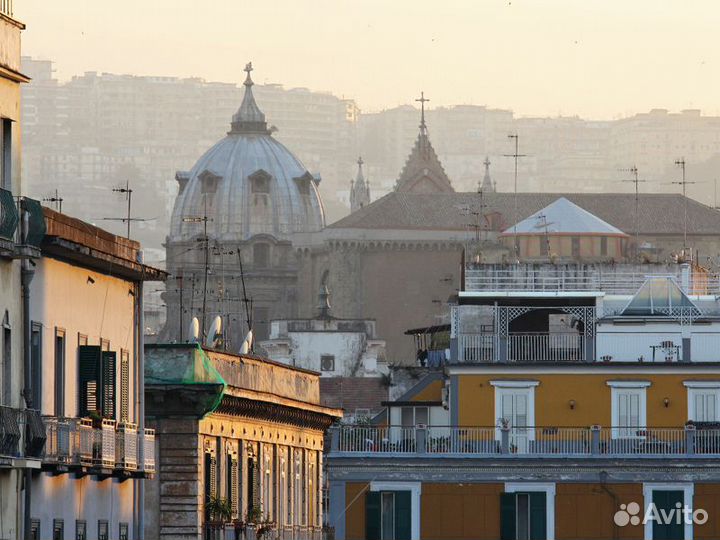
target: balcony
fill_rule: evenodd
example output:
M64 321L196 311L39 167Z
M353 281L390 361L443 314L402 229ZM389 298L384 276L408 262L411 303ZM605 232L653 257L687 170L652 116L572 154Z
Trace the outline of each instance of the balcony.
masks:
M19 465L18 460L24 458L39 459L45 446L45 434L40 415L37 410L19 409L0 405L0 467L14 467Z
M527 293L602 293L614 295L632 295L651 277L672 277L687 295L711 295L720 294L720 275L703 271L686 264L658 265L625 264L615 265L591 265L575 264L543 265L521 264L509 266L505 265L482 265L470 264L465 267L465 292L493 294L516 293L523 295Z
M99 425L88 419L45 417L45 424L47 435L47 443L43 460L44 467L57 473L71 472L122 477L132 476L137 477L154 474L155 470L155 457L154 430L146 429L144 433L138 433L136 424L126 423L117 423L113 420L103 419ZM140 460L138 451L141 446L144 450L144 460Z
M557 333L510 333L504 338L490 333L470 334L458 334L458 363L525 362L537 363L550 362L582 362L591 360L593 355L588 355L586 348L586 336L577 332Z
M236 533L234 524L206 523L204 526L204 540L256 540L259 538L257 530L257 526L248 525L243 528L239 527ZM322 527L290 525L274 525L270 533L266 532L261 538L271 538L275 540L323 540L323 534Z
M671 457L717 459L720 455L720 429L700 429L690 425L676 428L632 427L460 427L452 426L406 427L394 426L386 427L344 426L332 428L330 457L385 457L394 456L421 457L532 458L564 457L603 458L666 458Z

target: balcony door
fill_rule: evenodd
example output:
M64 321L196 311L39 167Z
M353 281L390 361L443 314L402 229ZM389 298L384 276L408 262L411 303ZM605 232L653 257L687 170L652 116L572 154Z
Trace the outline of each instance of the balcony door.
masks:
M510 425L510 452L527 453L530 440L534 438L534 405L533 401L534 395L533 388L496 388L496 413L499 426ZM500 438L500 430L498 430L498 438Z
M402 491L371 491L366 494L366 540L411 540L411 491Z

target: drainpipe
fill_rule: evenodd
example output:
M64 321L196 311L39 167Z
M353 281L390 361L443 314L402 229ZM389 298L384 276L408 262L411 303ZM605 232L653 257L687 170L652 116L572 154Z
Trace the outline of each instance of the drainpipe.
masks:
M138 428L142 436L143 443L139 449L138 457L144 468L145 448L145 404L144 361L144 327L143 276L136 286L137 318L136 332L137 334L137 375L138 386L137 390L138 394ZM138 529L137 540L144 540L145 484L145 479L140 479L138 490ZM143 252L139 250L138 257L138 261L143 265Z
M608 473L605 471L601 471L599 474L600 485L601 489L609 495L613 500L616 511L619 510L619 499L617 495L607 487L607 481ZM619 530L617 524L613 524L613 539L616 540L619 538Z
M23 354L24 386L23 395L26 409L33 409L32 373L31 358L31 349L30 345L31 337L30 310L30 283L34 276L34 269L29 259L23 259L21 263L21 286L23 321L22 325L23 337ZM31 509L32 475L31 469L26 468L24 472L24 499L23 528L25 540L31 540ZM24 245L29 229L29 216L28 212L23 212L21 224L21 241ZM27 438L27 426L24 434Z

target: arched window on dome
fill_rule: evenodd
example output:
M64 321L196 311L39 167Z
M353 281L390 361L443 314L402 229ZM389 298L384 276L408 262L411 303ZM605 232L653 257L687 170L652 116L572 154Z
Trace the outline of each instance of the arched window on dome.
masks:
M198 175L201 185L201 193L206 196L206 201L208 206L212 206L216 192L217 192L218 185L222 177L207 169Z

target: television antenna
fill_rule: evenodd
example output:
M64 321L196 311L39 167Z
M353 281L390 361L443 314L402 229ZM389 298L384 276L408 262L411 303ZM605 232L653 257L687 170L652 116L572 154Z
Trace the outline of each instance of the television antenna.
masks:
M684 157L674 162L676 166L680 167L682 174L682 180L671 182L672 184L681 185L682 189L684 213L684 225L683 236L684 248L687 248L687 230L688 214L686 190L686 186L690 184L695 184L695 182L687 181L686 178L686 163Z
M203 223L203 237L199 240L203 242L204 256L204 281L203 292L201 330L204 338L205 336L205 325L207 298L207 284L209 269L209 240L207 230L207 225L208 221L212 221L212 218L208 218L207 213L207 202L205 199L205 211L203 216L190 216L182 218L182 222L187 223Z
M519 154L519 136L516 132L515 134L509 134L508 138L515 141L514 142L515 149L513 154L504 154L504 157L510 157L514 158L514 220L513 231L516 256L519 256L519 242L517 237L518 209L518 158L527 157L525 154Z
M125 187L111 189L114 192L124 194L127 201L127 213L126 217L119 218L107 217L102 218L102 220L109 221L120 221L127 224L127 232L126 236L129 240L131 236L131 222L141 222L150 221L156 218L135 218L131 217L131 207L133 190L129 187L129 181L126 180Z
M635 194L635 245L636 253L639 249L639 183L648 182L644 179L639 179L637 167L634 165L628 169L619 169L624 172L630 172L632 176L632 179L624 180L620 181L626 183L631 182L634 184Z
M42 198L43 202L50 202L55 204L56 210L60 213L62 213L62 205L64 198L60 197L57 189L55 189L55 191L54 196L45 198Z
M555 222L548 222L547 217L543 212L535 216L540 222L535 225L535 228L544 228L544 233L547 254L549 258L551 252L550 247L549 226L555 224Z

